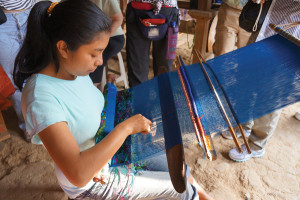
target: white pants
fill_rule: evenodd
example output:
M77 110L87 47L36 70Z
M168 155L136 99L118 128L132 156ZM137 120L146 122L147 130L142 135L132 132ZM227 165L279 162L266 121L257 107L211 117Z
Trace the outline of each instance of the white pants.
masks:
M199 198L197 191L194 186L187 182L187 187L185 192L181 194L176 192L171 182L167 167L167 162L165 154L149 159L144 161L151 164L147 165L150 169L146 171L139 171L135 176L133 171L123 167L114 168L110 169L110 172L107 183L102 185L101 183L95 183L92 187L75 198L77 200L100 200L104 199L109 200L126 199L131 200L135 199L144 200L180 200L178 199L187 200L198 200ZM187 180L190 175L190 170L188 166L187 168L186 174Z
M219 9L218 14L218 20L216 29L215 42L213 47L215 56L218 56L229 52L235 50L236 47L239 48L246 46L248 42L251 35L252 34L239 27L239 16L241 12L241 10L236 9L229 6L225 3L222 3Z

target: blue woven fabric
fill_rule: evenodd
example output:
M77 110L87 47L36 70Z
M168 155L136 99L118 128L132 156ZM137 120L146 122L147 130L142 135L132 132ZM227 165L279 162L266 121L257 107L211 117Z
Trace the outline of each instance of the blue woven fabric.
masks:
M300 101L300 47L280 36L276 35L269 38L207 61L206 69L222 102L233 127L237 125L234 119L234 114L240 123L244 123L262 116L290 104ZM139 113L156 123L155 132L154 137L150 134L144 135L138 134L131 136L131 149L132 161L138 161L164 151L165 149L176 145L182 142L185 146L197 141L195 136L193 127L185 100L178 74L176 71L163 74L137 86L130 89L132 93L132 104L133 114ZM217 133L227 128L226 124L216 100L198 63L192 65L186 66L185 71L191 85L191 89L194 95L199 115L203 116L201 120L204 128L207 134Z
M104 130L104 133L107 134L113 130L114 126L114 121L116 106L116 102L117 88L113 84L107 83L108 88L107 99L109 99L109 101L107 101L106 108L106 122Z

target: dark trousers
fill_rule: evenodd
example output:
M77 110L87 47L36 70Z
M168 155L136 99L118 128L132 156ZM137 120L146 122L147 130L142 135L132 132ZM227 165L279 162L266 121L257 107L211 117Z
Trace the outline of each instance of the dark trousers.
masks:
M154 76L167 72L171 71L172 69L173 60L167 60L166 58L167 37L157 41L152 41L143 36L137 24L137 18L135 12L130 3L127 5L126 16L126 54L127 58L128 78L130 88L148 80L149 66L149 61L150 47L152 42L153 69L154 71ZM174 8L163 8L160 13L165 15L167 19L174 13Z
M120 35L116 36L110 37L108 45L105 49L103 53L103 63L102 65L97 67L97 68L94 72L90 74L91 80L92 78L93 83L100 83L102 79L103 71L104 67L109 59L121 51L123 47L125 42L125 38L124 35Z

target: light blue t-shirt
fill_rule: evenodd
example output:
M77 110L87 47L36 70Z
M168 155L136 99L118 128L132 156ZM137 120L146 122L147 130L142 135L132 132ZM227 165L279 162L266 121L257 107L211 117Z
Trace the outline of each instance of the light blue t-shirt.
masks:
M74 80L64 80L41 74L34 74L27 81L22 94L22 101L21 99L22 110L25 120L27 133L31 136L31 142L38 144L43 144L37 134L49 126L62 121L67 122L68 126L76 141L81 151L88 149L95 145L95 136L100 124L101 114L104 104L104 98L101 92L93 84L89 76L79 76ZM59 168L55 166L58 180L63 190L68 194L70 198L74 198L92 185L94 181L92 181L83 188L79 188L73 185L68 181Z

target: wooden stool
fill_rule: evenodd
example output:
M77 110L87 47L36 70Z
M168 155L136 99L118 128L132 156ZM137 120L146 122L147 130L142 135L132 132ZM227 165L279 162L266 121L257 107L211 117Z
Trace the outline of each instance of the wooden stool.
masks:
M127 73L126 73L124 64L121 52L120 51L117 55L119 63L119 71L114 70L109 68L108 65L104 66L103 75L101 83L102 86L104 87L107 82L107 78L108 72L112 72L114 74L120 75L118 76L120 77L116 78L115 83L116 84L119 82L123 81L124 83L125 89L129 88L129 86L127 78Z

